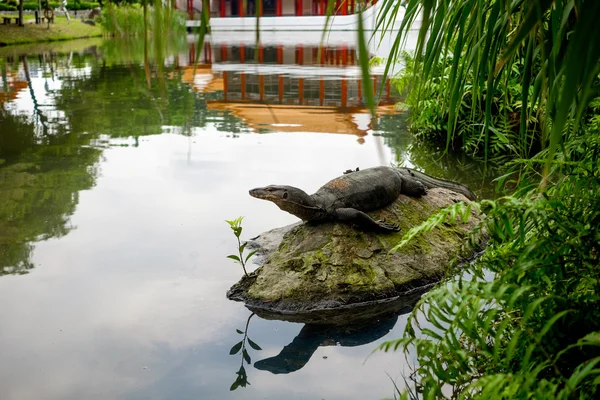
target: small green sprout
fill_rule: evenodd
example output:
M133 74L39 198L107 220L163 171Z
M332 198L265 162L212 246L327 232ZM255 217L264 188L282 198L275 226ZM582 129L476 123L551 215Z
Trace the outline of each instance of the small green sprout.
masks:
M246 268L246 264L249 259L258 251L256 250L252 251L245 256L245 259L243 253L248 242L241 243L240 237L242 230L241 223L244 217L242 216L236 219L232 220L226 220L233 232L237 239L238 245L238 249L239 255L229 255L226 257L233 260L237 263L241 265L243 269L246 276L248 275Z

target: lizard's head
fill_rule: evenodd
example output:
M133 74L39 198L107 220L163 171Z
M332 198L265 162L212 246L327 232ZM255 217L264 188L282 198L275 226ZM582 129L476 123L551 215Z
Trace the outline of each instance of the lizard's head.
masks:
M316 206L312 197L302 190L291 186L281 185L270 185L265 187L257 188L250 190L249 194L253 197L270 201L276 204L279 208L292 214L304 220L310 220L314 218L316 212L323 211Z

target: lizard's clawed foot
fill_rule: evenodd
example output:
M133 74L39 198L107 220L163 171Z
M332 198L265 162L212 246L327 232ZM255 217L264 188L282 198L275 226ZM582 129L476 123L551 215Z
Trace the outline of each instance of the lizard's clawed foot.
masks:
M356 170L349 169L343 172L344 176L346 174L348 174L359 171L359 167L357 167Z
M399 225L392 223L388 223L384 218L383 220L376 221L378 225L382 230L390 232L398 232L401 230Z

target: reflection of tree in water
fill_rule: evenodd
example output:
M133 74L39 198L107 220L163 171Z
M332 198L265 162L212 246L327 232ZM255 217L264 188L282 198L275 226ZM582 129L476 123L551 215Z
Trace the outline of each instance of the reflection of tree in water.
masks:
M497 168L489 163L486 168L483 162L471 159L465 153L445 153L443 148L438 148L413 138L408 129L407 114L389 114L381 116L378 122L378 129L376 133L384 138L384 143L394 150L396 156L394 163L405 166L409 163L415 166L415 168L435 177L456 181L466 184L480 197L490 198L494 196L494 186L492 181L497 175Z
M190 135L192 128L212 124L219 130L230 132L242 132L243 121L229 113L207 110L206 101L220 98L222 93L198 93L181 80L181 72L174 66L166 67L163 73L151 66L151 83L147 83L146 69L136 61L129 65L109 64L98 55L103 51L93 48L88 52L66 55L47 54L23 57L11 61L11 68L16 71L21 67L28 83L27 91L34 100L33 115L24 116L16 113L12 107L0 103L0 201L0 274L25 273L34 266L31 261L33 242L66 235L72 228L68 222L78 202L78 191L91 188L95 183L96 167L102 150L88 146L103 135L111 137L135 137L158 134L168 131ZM44 90L35 89L31 79L42 76L45 81ZM4 86L6 82L7 60L0 57ZM50 89L48 80L61 80L58 89ZM39 98L51 98L50 104L38 105Z
M468 186L476 193L479 198L493 198L495 195L495 186L493 181L498 175L498 167L489 162L487 166L480 161L474 160L463 153L445 153L443 149L436 148L419 141L414 141L409 150L411 163L421 170L433 176L460 182Z
M407 114L399 113L394 113L392 114L383 114L378 118L377 129L374 133L374 135L378 135L384 138L384 143L394 151L395 155L394 163L399 164L403 164L404 160L409 158L408 150L413 136L408 132Z
M78 191L93 187L96 175L93 165L97 163L101 151L92 148L67 145L69 139L64 137L56 143L35 148L34 126L24 116L14 116L0 109L0 124L3 128L0 132L0 158L7 160L0 168L0 275L9 274L22 274L34 267L31 261L33 247L30 242L63 236L73 227L68 225L69 218L73 213L78 202Z
M91 132L97 135L104 134L113 137L134 137L164 133L164 126L177 127L178 133L190 135L190 128L205 127L209 124L213 124L217 130L227 132L241 132L244 127L242 120L236 117L232 113L207 110L206 100L216 100L223 94L218 92L206 93L194 92L190 86L182 81L179 72L173 69L167 71L164 83L166 90L163 94L154 76L150 89L146 85L144 67L135 65L127 66L123 65L107 66L98 61L85 79L65 80L56 99L57 108L64 110L69 122L70 129L79 133Z

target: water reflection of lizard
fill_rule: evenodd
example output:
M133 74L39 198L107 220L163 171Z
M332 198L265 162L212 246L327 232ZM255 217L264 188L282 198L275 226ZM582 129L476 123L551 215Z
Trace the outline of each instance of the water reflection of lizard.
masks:
M292 342L285 346L278 355L255 362L254 367L261 370L266 370L276 374L285 374L299 370L308 362L315 351L321 346L334 346L338 344L342 346L358 346L372 342L386 335L395 325L399 315L412 311L412 305L390 315L380 317L376 322L370 321L370 323L359 326L333 326L310 324L306 324Z

